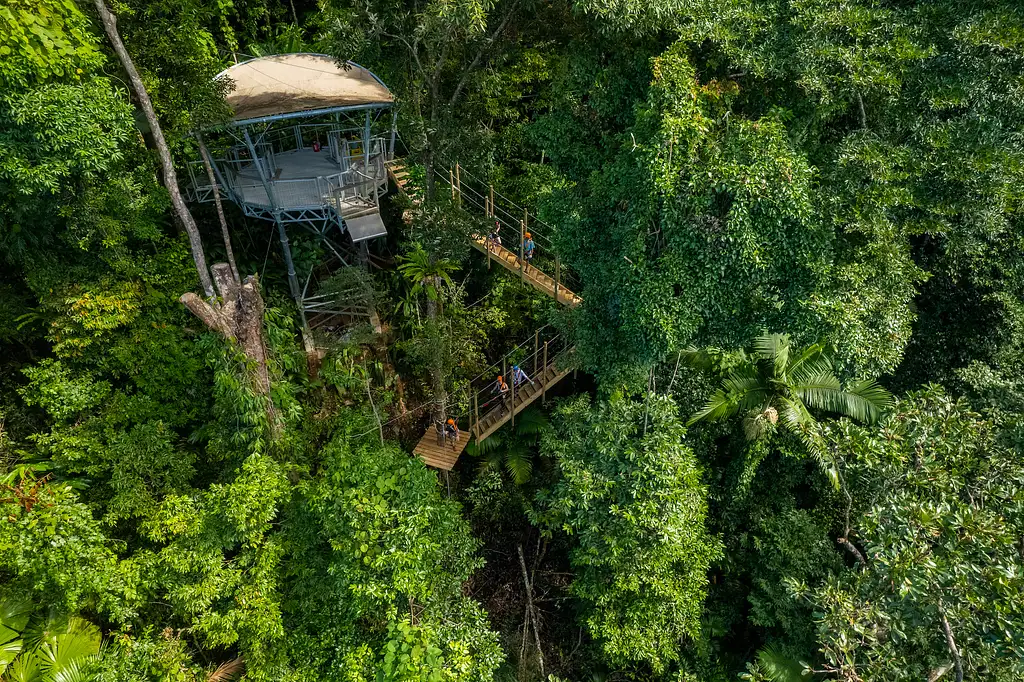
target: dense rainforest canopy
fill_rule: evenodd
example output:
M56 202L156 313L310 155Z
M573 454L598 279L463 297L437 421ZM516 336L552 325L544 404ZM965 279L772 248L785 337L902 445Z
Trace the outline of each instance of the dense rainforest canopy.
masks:
M1024 681L1024 3L1005 0L0 0L0 681L532 681ZM221 70L251 57L304 52L365 65L394 93L402 185L379 202L388 232L348 265L320 269L323 296L357 296L375 315L311 329L287 277L333 261L322 238L294 230L286 259L274 224L185 191L220 142L209 131L231 119ZM471 388L502 373L531 403L516 413L495 385L500 420L461 424L464 450L451 472L429 467L411 451L437 421L473 414ZM579 297L568 304L471 245L492 229L495 202L516 212L500 234L515 265L523 231L535 230L535 269Z

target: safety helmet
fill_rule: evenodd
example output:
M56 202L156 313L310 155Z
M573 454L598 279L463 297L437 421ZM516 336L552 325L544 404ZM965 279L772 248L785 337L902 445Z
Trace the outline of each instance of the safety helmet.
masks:
M447 424L452 425L454 425L454 419L450 418L447 420Z
M525 238L529 239L533 237L532 236L531 233L527 232L525 234Z
M503 381L503 377L502 375L498 375L497 378L498 381Z
M513 370L519 370L519 366L517 365L513 365Z

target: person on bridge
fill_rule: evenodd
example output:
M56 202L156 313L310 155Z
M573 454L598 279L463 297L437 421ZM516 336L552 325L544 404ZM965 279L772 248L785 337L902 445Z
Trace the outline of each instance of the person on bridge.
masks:
M501 246L500 228L501 229L500 221L496 219L493 230L489 234L487 239L488 243L488 248L496 248Z
M455 451L460 437L460 432L458 426L453 418L449 418L445 425L445 434L447 441L451 443L453 451Z
M530 232L526 232L524 235L523 250L524 257L527 269L529 268L529 264L532 260L534 256L536 247L535 243Z
M499 409L502 416L506 413L507 408L505 403L510 390L502 375L498 375L494 386L492 390L492 393L499 396Z
M517 365L513 365L512 372L512 382L513 386L518 387L527 382L534 386L534 381Z

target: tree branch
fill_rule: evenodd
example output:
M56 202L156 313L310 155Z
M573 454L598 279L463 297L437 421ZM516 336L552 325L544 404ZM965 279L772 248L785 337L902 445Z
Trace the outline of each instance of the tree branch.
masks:
M537 655L541 678L545 678L543 654L539 637L539 627L533 600L533 593L532 586L527 569L521 544L517 546L518 554L522 575L526 589L527 601L527 611L533 626L534 636L534 640L537 651Z
M961 654L955 642L951 627L945 615L941 600L938 603L938 612L945 637L947 646L954 660L955 676L955 682L963 682L964 672Z
M520 0L514 0L510 3L508 11L505 15L497 28L485 41L481 46L473 60L463 73L449 102L449 106L454 106L467 82L469 75L473 72L485 53L493 44L497 38L504 29L514 13L519 1Z
M153 135L162 169L164 183L170 195L172 205L188 236L195 265L204 293L208 298L212 298L215 294L208 269L198 228L181 195L171 156L158 119L144 84L117 30L115 17L106 6L103 0L93 0L102 24L116 54L127 74L133 90Z

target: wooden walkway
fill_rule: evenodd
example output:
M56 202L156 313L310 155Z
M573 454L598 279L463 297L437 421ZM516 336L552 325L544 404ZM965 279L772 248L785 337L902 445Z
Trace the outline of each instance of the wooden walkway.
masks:
M435 429L431 426L412 451L429 466L448 471L452 469L468 444L471 436L479 442L488 437L538 399L544 396L547 390L567 375L570 371L557 368L553 360L544 372L533 378L533 382L516 388L513 402L511 391L504 407L500 406L497 401L490 405L478 422L470 425L469 432L463 430L459 441L453 449L451 442L439 446Z
M435 429L430 427L414 449L413 453L421 458L426 465L447 471L451 470L469 442L469 434L463 431L459 441L454 447L449 443L439 445Z
M580 297L535 267L528 265L521 267L518 255L503 246L491 245L489 257L518 275L527 283L561 303L573 307L577 306L583 301ZM488 253L488 246L486 239L477 237L472 240L475 247L483 253Z
M469 428L462 430L460 441L454 447L449 443L439 443L434 425L430 426L413 450L413 454L421 458L427 466L447 471L451 471L471 438L481 441L487 438L538 399L543 397L547 390L567 375L568 370L558 368L555 357L548 362L546 342L544 348L544 361L548 363L533 377L533 382L512 389L503 406L493 400L493 396L484 393L485 406L474 405L471 409ZM556 279L552 278L535 267L521 264L517 254L502 246L489 246L484 237L473 237L472 242L474 247L510 271L519 275L524 282L565 305L576 308L582 301L581 297L565 287L559 280L556 260ZM388 176L400 192L419 204L421 200L408 192L409 173L402 159L395 159L387 164ZM535 361L539 364L539 349L535 349ZM477 402L481 399L478 393L474 398Z
M471 433L478 441L482 441L492 434L531 404L544 395L547 390L567 375L570 370L560 369L552 361L546 369L533 378L533 382L517 387L511 411L496 405L486 412L480 419L479 423L472 426Z

